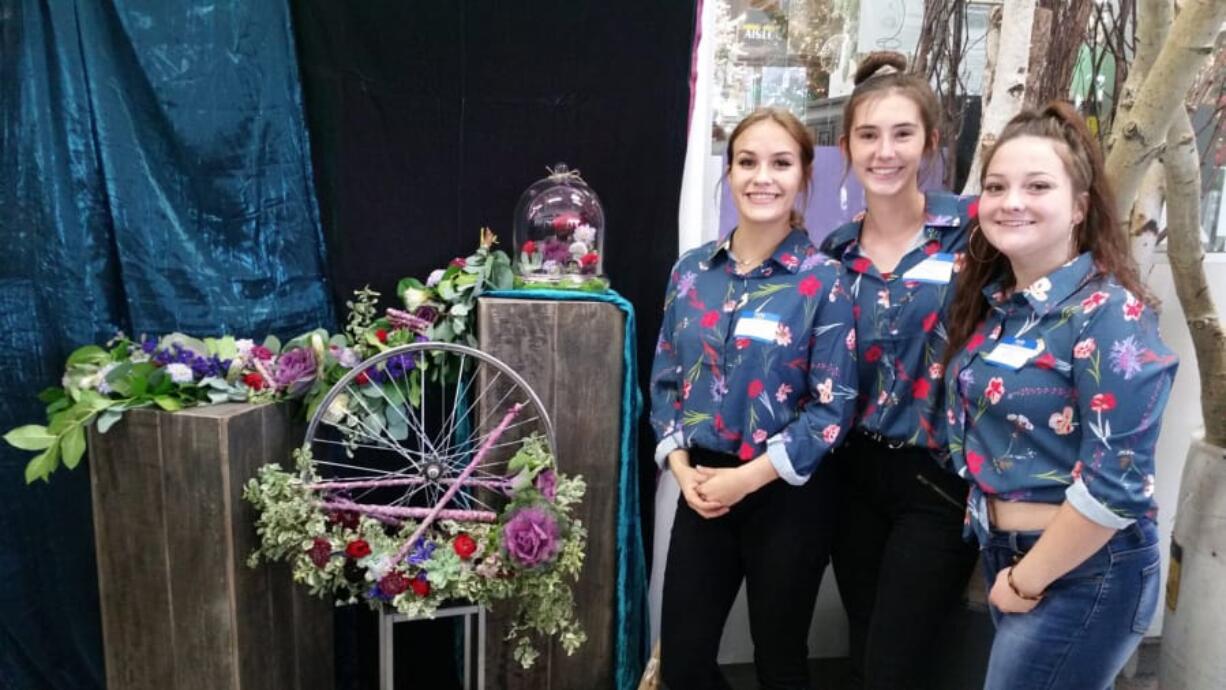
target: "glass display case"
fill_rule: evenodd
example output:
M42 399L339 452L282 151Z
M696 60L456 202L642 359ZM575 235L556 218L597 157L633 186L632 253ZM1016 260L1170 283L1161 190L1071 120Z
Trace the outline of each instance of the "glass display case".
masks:
M515 210L514 229L515 264L517 275L526 287L554 287L597 291L607 289L608 281L603 272L605 217L599 198L580 176L579 171L570 169L562 162L549 169L550 174L528 187L521 197Z

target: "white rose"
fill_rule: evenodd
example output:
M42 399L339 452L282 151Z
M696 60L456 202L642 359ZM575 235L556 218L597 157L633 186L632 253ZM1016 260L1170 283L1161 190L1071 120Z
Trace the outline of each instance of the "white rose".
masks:
M188 365L178 362L168 364L165 368L166 372L170 377L173 382L180 384L191 383L194 378L192 370Z
M587 254L589 250L587 244L581 241L576 241L570 245L569 250L573 257L580 257Z
M404 297L404 301L407 308L410 312L415 310L426 302L429 298L429 294L424 290L411 287L405 290Z
M333 401L329 406L322 418L324 422L333 425L337 425L346 417L349 398L347 394L341 392Z

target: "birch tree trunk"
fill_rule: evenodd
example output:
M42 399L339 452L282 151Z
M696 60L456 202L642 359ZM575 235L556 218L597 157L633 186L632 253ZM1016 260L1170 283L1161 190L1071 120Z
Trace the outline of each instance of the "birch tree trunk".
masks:
M979 140L963 194L973 194L979 191L983 155L994 143L997 135L1011 117L1020 111L1025 101L1031 36L1037 0L1011 0L1004 4L1000 39L991 91L981 119Z
M1205 442L1220 448L1226 447L1226 336L1209 288L1204 271L1200 216L1200 163L1193 129L1186 109L1180 107L1170 130L1165 164L1167 189L1168 253L1177 294L1192 337L1200 377L1202 410L1205 427Z
M1121 218L1126 218L1147 168L1160 153L1173 117L1182 106L1184 98L1195 79L1199 66L1211 52L1226 15L1226 0L1187 0L1143 83L1131 108L1125 117L1117 119L1114 125L1116 139L1106 160L1106 174L1113 183L1117 196L1117 210Z
M1136 9L1136 34L1137 50L1121 93L1121 99L1112 121L1120 122L1132 108L1138 91L1153 65L1168 35L1174 14L1173 0L1141 0ZM1143 176L1128 222L1128 230L1134 256L1144 276L1152 268L1153 254L1161 232L1158 223L1163 208L1166 175L1161 159L1152 162Z

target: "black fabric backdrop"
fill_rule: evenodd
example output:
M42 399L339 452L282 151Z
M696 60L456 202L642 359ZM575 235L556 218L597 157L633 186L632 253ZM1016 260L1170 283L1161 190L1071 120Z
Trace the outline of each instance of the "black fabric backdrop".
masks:
M479 227L490 225L510 252L513 209L522 191L560 160L579 170L601 197L608 221L605 268L615 288L635 305L639 321L639 362L644 387L658 328L665 281L677 254L677 215L685 146L695 2L564 0L439 2L294 0L292 4L320 205L338 314L354 289L370 284L391 304L396 280L408 275L421 277L476 248ZM341 676L346 687L370 687L371 622L356 612L341 612ZM643 506L649 511L656 470L650 459L651 435L644 425L640 445ZM644 527L650 536L650 515L644 515Z

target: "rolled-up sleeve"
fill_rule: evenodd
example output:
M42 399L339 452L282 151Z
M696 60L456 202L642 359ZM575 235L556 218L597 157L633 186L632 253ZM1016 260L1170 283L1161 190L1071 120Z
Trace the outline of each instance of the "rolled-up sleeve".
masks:
M1159 338L1156 313L1121 289L1092 313L1074 346L1073 373L1077 394L1081 441L1066 498L1083 516L1101 525L1119 530L1150 511L1154 489L1155 462L1154 455L1163 413L1178 364L1176 357Z
M676 449L685 447L682 423L682 397L683 374L681 362L676 350L675 336L676 302L678 271L674 268L666 291L663 319L656 345L650 379L650 395L651 403L650 420L657 442L654 458L657 464L663 467L669 453Z

